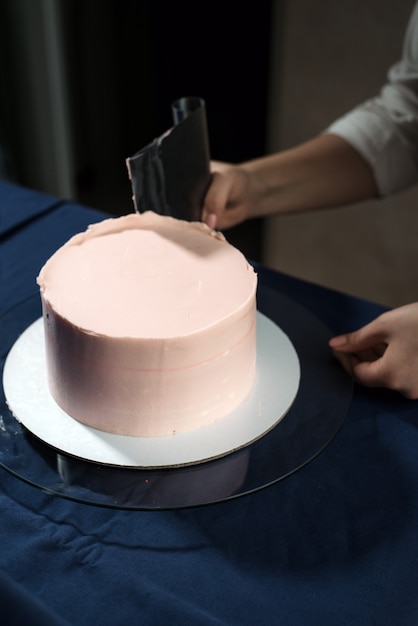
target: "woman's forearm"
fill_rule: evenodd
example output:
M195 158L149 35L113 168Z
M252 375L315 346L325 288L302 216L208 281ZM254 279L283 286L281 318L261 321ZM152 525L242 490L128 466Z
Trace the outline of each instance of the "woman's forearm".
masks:
M339 206L377 197L378 193L372 170L356 150L340 137L330 134L323 134L299 146L276 154L244 163L241 167L249 173L252 182L254 203L252 217L312 210Z

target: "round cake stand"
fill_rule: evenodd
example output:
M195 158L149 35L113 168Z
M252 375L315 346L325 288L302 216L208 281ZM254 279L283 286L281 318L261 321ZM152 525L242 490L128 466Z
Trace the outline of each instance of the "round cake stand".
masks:
M8 409L2 388L0 398L0 466L21 480L50 494L92 505L124 509L139 510L171 509L204 505L240 497L266 487L288 476L305 465L319 454L335 436L345 419L352 398L352 383L329 352L327 342L332 333L315 316L292 300L265 286L259 285L257 300L259 310L282 329L291 341L299 357L301 373L297 395L286 416L273 428L262 437L237 451L207 462L184 466L156 469L122 468L79 459L54 449L30 433L19 424ZM2 332L0 339L0 365L2 374L6 356L18 336L41 315L39 296L32 296L0 317Z

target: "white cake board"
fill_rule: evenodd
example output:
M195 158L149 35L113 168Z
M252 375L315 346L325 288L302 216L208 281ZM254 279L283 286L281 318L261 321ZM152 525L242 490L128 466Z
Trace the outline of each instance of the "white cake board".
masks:
M290 340L273 321L257 311L257 374L253 388L248 397L240 406L224 418L212 424L189 432L160 437L139 438L106 433L81 424L64 412L51 397L47 386L43 325L42 317L30 325L16 341L7 357L3 374L3 385L7 403L15 418L34 435L57 450L81 459L110 465L148 469L174 467L200 463L223 456L243 447L258 439L275 426L288 412L297 394L300 378L300 364L295 350Z

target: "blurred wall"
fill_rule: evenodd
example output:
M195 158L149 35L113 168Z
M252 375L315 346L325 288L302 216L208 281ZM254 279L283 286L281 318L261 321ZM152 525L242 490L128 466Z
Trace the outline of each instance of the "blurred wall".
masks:
M2 176L6 176L24 185L66 197L71 196L75 193L73 174L73 144L71 134L67 76L65 62L65 43L63 38L62 5L54 0L0 0L0 139L3 158Z
M320 132L332 121L355 105L376 94L385 80L388 67L399 58L405 26L414 4L413 0L338 0L288 0L276 4L276 32L282 33L282 37L276 38L272 64L269 150L273 151L291 146ZM418 189L414 188L390 198L341 209L323 211L310 215L284 216L267 220L264 229L263 259L266 264L294 275L392 306L418 299Z
M182 96L200 96L206 100L211 155L218 160L241 161L266 151L269 62L270 56L271 0L258 0L256 5L214 0L209 4L194 2L176 3L169 0L0 0L0 142L6 148L14 179L19 183L60 196L67 196L114 214L130 212L133 208L125 160L172 126L171 102ZM261 222L240 225L228 234L229 239L253 260L260 256ZM0 176L4 158L0 149Z

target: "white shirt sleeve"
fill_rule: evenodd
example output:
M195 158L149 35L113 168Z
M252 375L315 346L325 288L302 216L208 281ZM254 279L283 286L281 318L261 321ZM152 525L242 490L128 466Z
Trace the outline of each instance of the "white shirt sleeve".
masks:
M338 135L351 144L372 167L380 195L385 196L418 183L418 1L412 13L405 35L402 60L389 69L387 84L382 88L380 95L360 105L333 123L326 132Z

